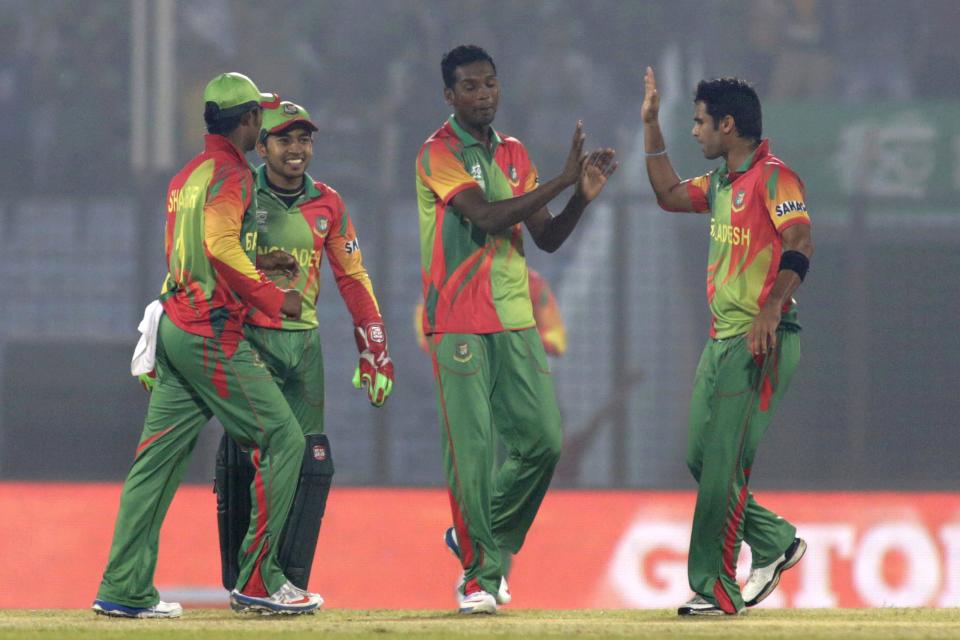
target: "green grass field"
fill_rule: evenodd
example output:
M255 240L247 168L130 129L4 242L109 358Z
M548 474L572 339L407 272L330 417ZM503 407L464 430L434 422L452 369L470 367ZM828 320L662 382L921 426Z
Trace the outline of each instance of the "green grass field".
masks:
M395 610L328 610L312 616L284 618L238 615L224 609L189 610L179 620L129 620L100 617L83 610L0 610L0 638L20 638L61 640L135 638L139 640L202 638L206 640L237 640L269 637L287 640L340 638L363 639L395 637L440 639L493 637L501 639L536 640L543 638L579 637L590 638L700 638L742 640L746 638L781 639L820 638L890 639L895 638L960 638L960 609L754 610L736 618L679 619L673 610L587 610L565 611L504 610L494 616L463 617L449 611Z

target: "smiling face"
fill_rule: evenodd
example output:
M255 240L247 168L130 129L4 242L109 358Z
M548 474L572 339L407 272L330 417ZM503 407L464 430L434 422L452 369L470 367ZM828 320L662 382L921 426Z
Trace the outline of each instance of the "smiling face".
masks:
M293 126L277 134L268 135L264 142L257 142L257 152L264 161L266 166L267 176L277 187L296 189L302 184L303 178L312 157L313 149L311 131L304 127Z
M452 88L445 88L444 93L447 103L453 107L456 118L460 125L475 134L480 133L485 138L486 129L494 120L500 96L500 85L494 68L487 60L483 60L459 66L455 70L456 81Z

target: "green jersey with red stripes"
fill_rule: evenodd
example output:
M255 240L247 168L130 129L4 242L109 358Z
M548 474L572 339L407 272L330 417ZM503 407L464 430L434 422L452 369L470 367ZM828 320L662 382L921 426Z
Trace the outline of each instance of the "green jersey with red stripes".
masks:
M684 182L696 212L713 212L710 224L710 245L707 272L707 295L712 315L711 336L720 339L745 333L763 305L777 277L782 250L781 234L794 224L810 224L802 181L783 161L770 153L768 140L763 140L751 156L733 172L724 164L717 170ZM782 323L798 326L795 300L786 301L782 311Z
M282 289L296 288L302 295L302 313L299 319L272 319L256 311L248 318L249 323L270 328L293 330L317 329L318 325L316 308L320 287L320 269L323 253L327 254L340 293L357 327L382 320L370 279L363 263L356 232L343 200L334 189L305 175L304 192L290 207L272 191L267 181L265 165L256 171L257 209L257 252L263 254L281 250L293 255L299 264L299 275L292 280L282 275L269 276Z
M489 148L465 131L452 116L423 144L417 159L416 174L424 301L424 333L465 333L482 334L535 327L520 224L497 234L489 234L476 227L451 204L452 199L465 189L480 187L488 201L498 201L518 196L538 187L537 172L520 140L491 131L492 142Z
M160 297L165 312L180 329L197 335L235 342L242 338L243 321L252 308L256 308L263 316L278 320L284 296L277 286L257 271L253 265L257 243L253 210L255 206L252 170L240 150L224 136L205 135L205 148L172 178L167 192L165 246L168 271Z

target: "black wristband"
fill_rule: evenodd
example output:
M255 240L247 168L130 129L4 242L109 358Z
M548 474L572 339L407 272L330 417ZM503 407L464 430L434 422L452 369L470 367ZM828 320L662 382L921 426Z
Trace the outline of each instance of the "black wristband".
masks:
M803 281L808 270L809 266L809 260L806 255L801 252L793 250L788 250L782 254L779 266L779 270L791 270L797 274L801 281Z

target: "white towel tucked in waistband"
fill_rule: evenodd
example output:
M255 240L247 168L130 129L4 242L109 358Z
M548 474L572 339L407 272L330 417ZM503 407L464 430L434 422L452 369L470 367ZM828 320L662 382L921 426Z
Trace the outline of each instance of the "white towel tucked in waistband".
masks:
M155 363L157 337L159 321L163 313L163 307L159 300L155 300L145 307L143 318L138 326L138 331L142 334L135 348L131 363L131 375L136 376L154 371Z

